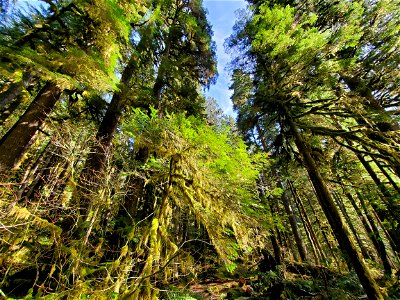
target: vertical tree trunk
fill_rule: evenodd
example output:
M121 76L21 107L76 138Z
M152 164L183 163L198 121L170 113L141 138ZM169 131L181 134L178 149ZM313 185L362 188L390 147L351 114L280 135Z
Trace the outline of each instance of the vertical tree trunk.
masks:
M287 191L284 191L281 197L283 204L291 226L294 237L299 253L300 257L303 262L307 261L307 252L301 236L292 207L290 203L290 200L287 194ZM278 180L277 184L280 189L284 190L284 188L282 182Z
M293 198L295 202L304 225L306 232L308 232L309 237L310 241L315 249L314 250L316 257L318 252L320 254L319 255L322 259L322 260L326 262L326 257L323 250L317 237L310 221L307 213L303 204L301 200L295 192L294 189L293 184L289 181L289 185L292 192ZM317 264L319 264L319 257L317 259Z
M278 238L280 235L281 242L280 240L280 244L284 246L282 255L284 260L286 253L291 253L293 257L293 259L297 262L301 261L300 260L298 252L296 250L295 246L291 237L289 237L287 232L281 231L283 232L278 231Z
M277 227L275 227L278 244L283 246L281 253L281 257L284 259L285 254L289 249L292 254L295 261L299 261L300 260L291 239L287 239L285 233L280 231ZM271 213L279 215L281 218L281 212L280 214L279 208L277 204L273 202L270 206L271 208Z
M311 199L308 198L308 203L312 211L312 212L315 217L315 223L317 224L317 228L319 228L321 229L321 233L323 237L325 242L328 247L337 266L339 271L340 271L341 267L338 259L335 254L335 252L333 248L334 245L331 245L331 243L320 220L316 211L314 208L312 202L311 204ZM300 197L298 194L299 202L301 203Z
M324 180L321 175L316 164L297 127L293 121L288 111L287 107L284 107L286 118L296 145L302 155L304 162L317 194L320 204L330 224L338 242L341 248L348 256L353 265L354 268L367 295L370 300L377 299L385 299L379 289L378 285L372 277L360 254L357 250L351 237L348 227L343 222L340 216L339 212L329 191Z
M26 111L17 122L6 134L0 141L0 174L7 172L14 168L29 148L34 137L48 114L52 109L58 100L62 91L55 83L48 82L41 90L33 101L29 106Z
M277 264L278 265L282 264L282 255L281 248L276 237L276 235L273 231L273 233L271 233L270 237L273 248L274 253L274 257Z
M282 262L282 253L280 245L277 238L277 233L276 235L277 230L276 225L271 224L272 229L270 235L271 242L273 247L274 255L275 260L277 265L280 265ZM262 195L262 199L264 199L266 205L271 213L272 215L272 208L269 204L267 200L267 197L263 188L264 186L265 188L265 174L263 171L259 178L260 180L260 184L261 188L259 188L260 194Z

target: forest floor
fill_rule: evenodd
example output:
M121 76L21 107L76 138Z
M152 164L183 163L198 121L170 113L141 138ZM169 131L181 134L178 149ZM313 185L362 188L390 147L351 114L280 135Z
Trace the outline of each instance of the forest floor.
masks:
M200 279L187 283L185 287L178 287L177 290L181 291L170 294L164 299L179 300L220 300L224 299L228 300L283 299L338 300L358 300L367 299L359 280L354 272L338 273L331 271L324 267L292 264L287 267L283 273L278 271L269 271L262 273L258 271L248 272L244 272L241 269L230 276L223 276L221 272L216 270L211 275L209 279ZM390 279L377 278L382 290L390 300L400 299L400 283L399 279L394 277Z

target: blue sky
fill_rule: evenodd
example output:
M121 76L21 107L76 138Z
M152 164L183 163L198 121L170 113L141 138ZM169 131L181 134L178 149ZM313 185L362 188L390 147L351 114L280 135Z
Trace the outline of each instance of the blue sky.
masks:
M229 37L232 32L232 28L236 19L235 10L246 7L246 2L242 0L204 0L204 6L208 11L208 19L213 28L214 34L213 38L217 45L217 60L219 76L215 85L210 87L210 91L206 91L206 95L215 98L225 114L234 115L230 98L232 93L229 89L230 84L230 77L229 72L225 69L230 60L230 55L225 53L223 45L226 38Z

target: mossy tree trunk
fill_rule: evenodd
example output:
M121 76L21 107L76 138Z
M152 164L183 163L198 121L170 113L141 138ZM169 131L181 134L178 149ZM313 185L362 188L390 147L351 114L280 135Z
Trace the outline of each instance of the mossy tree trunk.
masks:
M290 182L289 181L289 186L293 196L294 201L298 209L303 224L313 248L316 258L316 263L319 264L319 257L317 257L317 253L318 253L322 260L326 262L327 261L326 256L317 237L313 228L310 220L303 204L301 200L296 193L292 183Z
M341 212L356 240L359 247L364 258L369 259L371 258L366 248L362 242L361 237L360 239L359 234L354 226L352 221L341 198L335 191L333 194L333 198L334 198Z
M371 214L369 213L363 200L361 202L363 209L367 216L368 220L363 215L360 208L357 204L353 196L347 191L344 192L351 203L357 214L359 218L363 224L366 231L382 261L384 269L385 274L390 276L392 272L392 268L388 259L388 255L385 246L381 237L378 229L375 223Z
M373 279L369 270L365 264L352 239L348 227L343 222L337 208L325 182L319 171L317 166L310 152L309 148L301 135L297 126L292 119L286 106L284 106L285 117L291 133L294 138L295 143L303 158L304 163L309 175L317 194L319 202L325 214L337 240L342 250L348 257L352 264L367 295L370 300L377 299L384 299L375 280Z
M87 181L85 184L90 184L104 169L108 153L109 153L112 145L112 141L123 112L127 103L126 95L129 89L129 82L134 75L136 70L136 56L133 55L123 72L119 86L120 90L114 94L106 112L98 129L96 136L96 144L88 156L85 166L80 178L81 183Z
M385 168L382 164L382 162L378 160L375 156L371 155L371 157L374 163L375 163L382 173L386 178L393 188L399 193L400 193L400 187L398 186L398 182L397 184L392 177ZM366 151L370 151L368 149L364 148Z
M15 125L6 133L0 141L0 173L9 171L15 167L16 167L22 157L28 150L34 137L44 121L47 115L53 108L56 103L59 99L62 92L60 88L54 83L48 82L41 90L29 106L25 112L19 119Z
M336 255L335 254L334 248L337 245L333 244L332 245L332 240L328 237L328 233L329 227L323 226L323 225L312 203L310 198L308 198L308 203L313 215L315 216L315 222L317 226L317 228L319 228L325 242L328 247L337 266L339 271L341 268L340 263ZM299 200L301 204L301 200L300 196L294 188L295 193L299 199Z
M281 197L282 202L284 206L286 214L287 214L294 238L298 249L301 260L304 262L308 260L307 255L307 251L305 245L304 245L302 236L301 236L299 228L297 224L296 218L294 214L293 209L291 205L290 200L288 196L286 191L284 191ZM284 189L282 182L278 180L277 186L282 189Z

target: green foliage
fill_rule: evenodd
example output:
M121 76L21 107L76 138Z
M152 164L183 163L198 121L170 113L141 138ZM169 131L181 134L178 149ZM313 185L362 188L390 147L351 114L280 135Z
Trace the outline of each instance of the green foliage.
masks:
M104 0L91 4L85 1L74 1L70 3L59 3L51 5L43 12L33 9L32 16L18 15L13 23L4 26L0 39L0 55L8 62L0 64L0 72L2 73L19 68L30 69L44 80L56 81L61 88L68 89L76 88L99 92L115 91L117 80L115 73L118 61L122 58L123 49L129 40L129 36L131 32L131 22L135 22L142 17L138 14L144 11L144 6L140 4L131 4L127 2L116 3L115 1ZM20 25L25 22L25 29ZM82 28L87 28L83 32ZM55 5L59 6L56 10Z
M163 118L158 118L156 110L152 109L150 116L135 108L130 118L125 119L124 130L135 142L134 147L139 148L145 146L149 149L152 155L145 167L151 166L152 170L161 173L149 179L151 181L157 180L161 174L169 172L169 161L174 162L173 184L176 188L171 196L173 201L181 208L189 207L196 217L205 227L219 254L227 261L234 259L238 250L250 247L251 243L252 227L247 218L242 212L245 207L256 200L253 192L261 163L265 157L250 157L247 151L244 142L238 139L232 140L229 136L229 127L217 132L210 126L192 116L187 117L183 114L168 114ZM225 241L231 234L226 235L225 232L231 232L238 241L239 247L235 244Z
M286 190L276 187L273 181L287 176L299 190L300 197L314 200L314 193L298 165L303 163L290 133L288 120L294 121L307 141L307 145L323 176L332 180L328 188L340 190L338 180L369 191L370 204L379 211L387 211L388 207L352 152L362 151L388 161L387 169L400 164L397 152L399 141L396 130L380 130L380 125L393 125L391 113L398 107L398 1L371 1L369 6L360 1L339 0L324 8L325 1L255 1L236 26L236 32L227 44L240 50L234 62L232 99L238 112L238 126L245 136L247 144L239 136L231 119L221 117L221 112L210 104L210 118L203 120L204 102L200 87L213 83L216 74L215 51L205 11L198 0L182 2L169 0L150 2L105 0L95 1L75 0L71 1L46 1L50 6L8 24L0 34L0 92L6 91L11 84L23 81L25 73L32 72L36 89L24 91L31 100L43 81L53 81L67 92L50 118L63 121L47 124L42 130L53 135L37 141L36 153L27 155L17 183L1 190L4 234L2 240L0 257L5 284L19 283L12 276L31 269L37 273L34 288L23 290L31 297L67 297L78 299L133 298L154 299L160 296L158 288L186 275L195 277L201 270L197 260L217 271L216 263L221 262L229 273L246 267L238 264L255 254L253 250L268 247L268 235L277 234L282 241L290 234L278 200ZM276 271L260 275L260 290L282 283L286 284L286 297L296 296L295 291L319 292L324 288L331 298L345 298L363 294L354 274L339 278L334 282L313 281L305 276L302 280L286 281L284 272ZM109 140L117 132L113 142L107 141L104 164L92 186L79 176L92 143L93 125L87 127L85 108L95 106L99 122L105 109L115 115L110 131L103 135ZM161 295L167 299L194 299L189 293L172 290ZM309 226L321 225L316 238L329 231L324 220L314 218ZM112 93L121 98L116 106L108 105L105 100ZM103 146L101 133L91 148L97 151ZM397 222L388 217L383 223L383 227L398 226ZM324 251L336 247L328 234ZM305 212L312 210L320 217L320 211L314 208L315 201L311 201ZM277 164L271 167L268 151L276 158ZM68 99L69 90L79 90ZM396 195L391 198L395 204L399 199ZM123 125L116 124L122 115ZM27 99L19 113L29 104ZM10 119L19 119L15 113Z
M169 287L169 288L162 293L162 299L171 300L201 300L202 298L200 296L193 294L188 291L179 289L172 286Z

